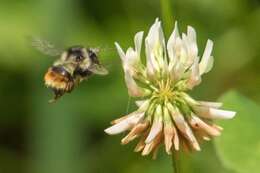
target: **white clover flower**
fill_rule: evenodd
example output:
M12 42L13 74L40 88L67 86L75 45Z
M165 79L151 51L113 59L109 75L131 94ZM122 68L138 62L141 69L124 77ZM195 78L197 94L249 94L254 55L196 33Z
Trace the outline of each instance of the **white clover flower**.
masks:
M236 113L232 111L228 111L219 109L222 105L221 103L200 101L195 100L186 93L201 82L201 76L210 71L213 65L213 58L211 54L213 46L213 42L208 40L202 57L198 57L198 49L196 39L196 31L189 25L187 29L187 34L183 33L180 36L176 22L175 27L166 45L164 36L160 21L157 18L155 22L151 27L145 40L146 66L141 62L141 49L143 36L143 32L138 32L134 37L135 48L129 47L125 54L117 42L115 44L122 61L127 88L130 96L135 97L142 97L136 103L139 108L135 111L121 118L114 120L111 127L107 128L105 132L111 135L119 134L125 131L130 131L121 141L122 144L126 144L140 136L140 140L135 149L136 152L142 152L142 155L147 155L152 152L156 155L156 152L160 144L164 143L166 152L170 155L173 149L178 150L182 147L194 150L200 150L199 140L208 140L213 137L220 135L222 128L212 123L211 119L230 119L234 117Z

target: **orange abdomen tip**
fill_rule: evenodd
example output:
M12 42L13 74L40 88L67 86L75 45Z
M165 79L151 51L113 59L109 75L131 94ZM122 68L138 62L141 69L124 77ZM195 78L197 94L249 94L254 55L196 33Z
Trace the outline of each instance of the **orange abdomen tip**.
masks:
M73 80L71 76L64 68L60 67L52 67L50 68L49 68L44 77L45 85L53 89L60 90L68 92L72 90L73 88Z

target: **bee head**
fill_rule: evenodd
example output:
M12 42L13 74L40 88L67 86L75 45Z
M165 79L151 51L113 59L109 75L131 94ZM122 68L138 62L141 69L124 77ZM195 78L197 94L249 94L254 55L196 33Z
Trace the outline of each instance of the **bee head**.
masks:
M97 48L88 48L87 50L88 56L91 61L91 65L88 70L90 70L92 73L102 75L107 75L108 73L107 69L100 63L98 58L97 54L100 50Z
M77 68L75 72L76 74L78 73L81 75L85 73L85 72L89 72L102 75L106 75L108 72L105 68L99 61L97 53L99 52L99 49L97 48L87 48L80 46L74 46L70 48L62 55L62 59L66 61L66 60L70 62L76 62L77 67L76 65L75 67Z
M87 56L87 52L85 48L81 46L72 46L74 47L70 47L67 52L67 58L79 63L80 62L84 61L88 55Z
M90 57L91 62L95 64L100 65L100 63L98 59L97 52L98 54L99 50L98 48L88 48L87 51L89 59Z

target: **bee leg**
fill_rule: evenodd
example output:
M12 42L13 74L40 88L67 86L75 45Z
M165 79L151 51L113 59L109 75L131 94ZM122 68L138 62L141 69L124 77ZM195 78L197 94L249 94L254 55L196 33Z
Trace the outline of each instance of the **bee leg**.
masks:
M74 88L74 83L73 82L69 82L66 87L66 92L70 93Z
M59 99L64 93L64 91L62 90L53 89L54 95L55 95L53 99L49 100L49 103L53 103L57 101L57 99Z

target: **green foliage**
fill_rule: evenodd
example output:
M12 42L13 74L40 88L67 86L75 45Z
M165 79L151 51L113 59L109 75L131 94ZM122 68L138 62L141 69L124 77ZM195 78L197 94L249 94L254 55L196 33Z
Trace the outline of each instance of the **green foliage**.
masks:
M198 152L190 153L188 154L182 153L181 158L181 173L209 173L207 172L216 173L236 173L224 167L222 163L218 157L216 150L212 142L210 142L202 145L202 151Z
M225 166L234 170L239 173L258 173L260 170L259 159L260 161L260 150L259 146L260 142L259 133L259 126L260 118L259 114L260 110L260 107L252 101L235 91L231 91L221 97L219 100L225 103L225 107L229 109L236 110L237 114L235 118L231 121L224 121L220 123L224 128L224 131L222 136L216 140L216 147L220 158Z

